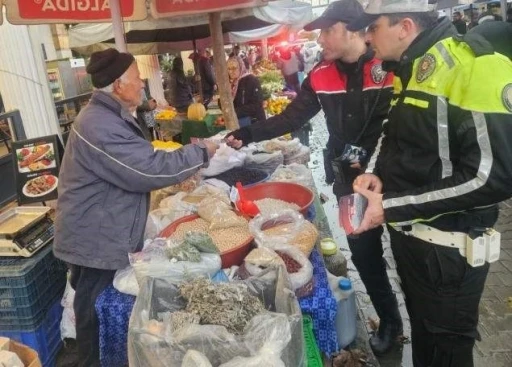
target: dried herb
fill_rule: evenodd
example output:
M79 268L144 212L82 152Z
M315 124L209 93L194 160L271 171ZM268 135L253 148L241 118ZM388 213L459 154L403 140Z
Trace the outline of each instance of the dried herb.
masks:
M193 246L185 242L175 246L169 247L166 249L167 255L170 259L175 259L179 261L183 261L200 262L201 258L200 252Z
M209 324L225 326L228 331L237 334L241 334L249 320L257 314L265 311L264 305L258 298L250 293L246 285L238 282L226 283L213 283L209 280L204 278L198 278L188 283L185 283L180 286L180 291L182 295L187 301L186 311L199 315L201 324Z

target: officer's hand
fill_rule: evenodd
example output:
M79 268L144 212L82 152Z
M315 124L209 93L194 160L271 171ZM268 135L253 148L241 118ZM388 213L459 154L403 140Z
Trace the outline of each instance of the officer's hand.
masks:
M369 190L375 193L381 193L382 191L382 182L379 177L373 174L366 173L361 175L360 175L354 180L353 185L354 191L356 186L357 186L363 189Z
M206 147L209 158L212 158L216 151L219 147L219 145L210 141L205 140L204 143Z
M354 191L366 197L368 201L368 205L366 210L362 221L360 226L352 233L355 235L360 234L369 230L377 227L381 225L385 222L384 211L382 203L382 199L383 195L363 188L359 186L354 185Z
M235 149L240 149L243 145L243 141L241 140L236 139L233 135L230 135L226 137L226 144L231 147Z
M358 162L356 163L354 163L350 165L351 168L356 169L360 169L362 168L360 163Z

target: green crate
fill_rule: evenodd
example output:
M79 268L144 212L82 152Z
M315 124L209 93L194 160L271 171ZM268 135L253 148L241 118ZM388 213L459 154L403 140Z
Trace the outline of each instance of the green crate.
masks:
M225 130L225 126L217 127L213 126L213 124L219 115L213 115L207 114L203 120L204 121L196 121L187 119L183 120L182 125L181 140L182 144L189 144L191 138L195 137L200 138L207 138L212 136L216 134L221 131Z
M315 337L313 331L313 325L311 317L307 315L303 315L303 333L306 347L307 365L309 367L323 367L323 363L319 348L318 348Z

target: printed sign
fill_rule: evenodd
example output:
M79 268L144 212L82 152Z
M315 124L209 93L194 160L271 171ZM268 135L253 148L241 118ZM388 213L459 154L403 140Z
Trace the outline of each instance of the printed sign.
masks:
M242 8L262 6L267 4L269 0L153 0L151 3L151 15L156 18L169 16L204 13Z
M58 176L62 147L59 139L57 135L56 135L20 141L12 142L13 153L18 202L19 205L56 199L57 197Z

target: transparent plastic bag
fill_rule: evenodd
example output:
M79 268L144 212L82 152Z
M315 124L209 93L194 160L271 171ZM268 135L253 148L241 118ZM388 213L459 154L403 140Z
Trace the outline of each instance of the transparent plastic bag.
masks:
M67 338L76 339L76 322L74 309L73 307L75 295L75 291L72 287L68 278L65 290L61 302L62 307L63 305L63 312L61 322L60 321L61 339L63 340Z
M187 351L192 349L202 353L214 367L231 361L236 357L247 357L274 354L287 366L303 367L307 365L302 327L302 316L298 302L291 288L286 272L281 268L273 279L267 279L257 276L244 281L250 292L258 297L269 311L260 314L248 323L242 335L230 334L225 327L214 325L188 325L171 334L165 332L156 336L147 330L149 319L160 320L163 313L176 311L185 308L185 303L172 279L162 278L146 278L136 301L131 315L128 336L128 350L130 367L171 367L180 366ZM272 340L270 347L264 343ZM269 348L276 352L269 353Z
M249 222L249 230L254 235L256 243L260 246L268 247L272 248L272 244L289 244L293 239L305 221L305 220L301 214L291 209L284 209L284 210L270 214L260 214Z
M311 170L303 164L293 163L289 165L279 165L274 172L270 177L269 181L274 182L289 182L299 184L305 186L309 188L315 188L314 181Z
M166 202L171 207L165 207L151 211L148 216L145 232L144 239L153 239L159 236L160 233L170 224L183 217L194 213L194 210L190 206L183 203L180 199L186 194L176 194L182 197L176 197Z
M286 367L280 355L282 351L291 340L291 333L290 324L287 318L284 314L267 314L263 315L259 314L253 318L247 328L246 341L251 350L252 357L236 357L226 363L221 364L219 367ZM260 338L264 335L265 339Z
M169 240L158 238L152 241L146 241L145 247L141 252L129 254L130 263L135 271L136 279L140 286L144 277L167 277L176 281L181 281L187 277L207 276L212 277L221 267L221 260L219 254L205 253L200 253L201 260L197 262L170 260L167 255L168 243Z
M139 291L139 285L135 275L135 271L131 265L130 265L125 268L116 271L113 282L113 286L120 292L132 295L137 296Z
M184 357L181 367L213 367L207 358L200 352L195 350L189 349L191 350L188 350Z
M263 256L264 252L260 253L259 259L257 257L248 255L244 260L244 264L248 272L252 275L257 275L262 272L261 267L266 267L285 266L286 269L288 265L275 251L285 254L299 264L300 268L295 272L287 272L293 289L296 290L306 285L313 278L313 266L307 257L298 249L292 245L280 244L274 244L271 249L261 248L262 251L272 251L277 256L279 261L268 252Z
M247 224L247 221L242 217L236 214L232 209L229 203L229 199L226 197L218 198L220 197L211 197L203 200L198 207L198 215L210 223L209 230L213 230L226 228L243 226Z
M279 150L272 152L266 152L258 149L258 146L254 144L250 144L248 147L240 149L246 153L244 165L248 167L262 170L269 174L272 174L278 166L283 164L284 160L283 153Z
M212 239L208 234L200 232L195 232L191 231L186 233L185 236L184 241L189 244L193 246L201 252L206 253L214 253L218 254L219 252L218 248L215 245Z
M308 163L310 159L310 148L305 146L301 146L300 149L297 150L291 153L287 154L284 155L284 163L285 165L289 165L294 163L299 164L304 164L304 165Z

